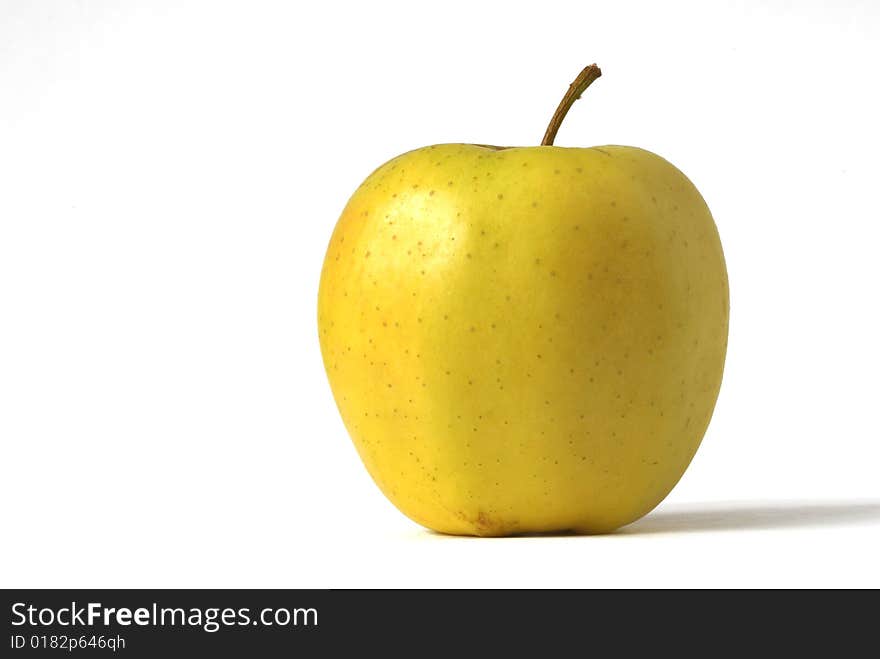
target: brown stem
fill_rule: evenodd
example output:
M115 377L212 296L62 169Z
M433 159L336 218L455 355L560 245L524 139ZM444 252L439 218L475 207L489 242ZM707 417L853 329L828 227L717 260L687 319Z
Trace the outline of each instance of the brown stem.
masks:
M572 105L590 85L592 83L601 76L601 71L596 64L591 64L582 70L581 72L571 84L556 110L548 126L541 144L544 146L552 146L560 126Z

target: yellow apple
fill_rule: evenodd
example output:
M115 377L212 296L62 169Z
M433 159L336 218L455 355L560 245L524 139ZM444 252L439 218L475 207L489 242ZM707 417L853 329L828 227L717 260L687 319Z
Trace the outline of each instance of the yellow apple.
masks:
M318 305L319 338L326 371L341 417L366 467L381 490L405 514L422 525L444 533L489 536L534 532L606 532L631 522L653 509L680 479L706 432L720 386L728 336L728 281L722 249L713 218L697 189L676 167L653 153L634 147L563 148L551 146L555 128L540 147L506 148L444 143L407 152L376 169L350 198L332 234L321 275ZM555 126L598 69L576 80L554 118Z

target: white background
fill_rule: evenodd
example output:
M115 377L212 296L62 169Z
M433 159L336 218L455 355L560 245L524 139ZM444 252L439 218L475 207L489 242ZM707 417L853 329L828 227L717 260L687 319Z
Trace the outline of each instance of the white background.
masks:
M21 2L0 4L0 585L7 587L714 586L880 586L880 433L878 427L880 208L878 203L880 7L877 2L455 2ZM570 79L593 60L605 74L575 106L559 134L557 145L634 144L674 161L695 182L713 210L727 255L731 287L731 330L727 368L716 413L698 455L678 487L652 515L612 536L473 539L434 536L408 521L385 500L363 469L338 416L322 368L316 331L316 294L324 248L346 199L372 169L403 150L451 141L535 145Z

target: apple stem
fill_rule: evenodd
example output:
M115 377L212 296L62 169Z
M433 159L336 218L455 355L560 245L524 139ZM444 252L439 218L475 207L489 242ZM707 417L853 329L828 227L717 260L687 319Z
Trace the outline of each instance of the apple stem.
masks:
M590 85L601 76L601 71L596 64L591 64L582 70L581 72L571 84L556 110L548 126L541 144L543 146L552 146L560 126L572 105Z

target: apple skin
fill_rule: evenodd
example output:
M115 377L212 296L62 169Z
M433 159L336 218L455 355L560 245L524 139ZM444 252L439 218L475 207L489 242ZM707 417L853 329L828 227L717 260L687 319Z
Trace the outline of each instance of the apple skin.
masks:
M501 148L444 143L405 153L376 169L350 198L332 234L321 275L318 306L319 339L326 371L340 414L363 462L383 493L410 519L441 533L487 536L548 532L602 533L627 524L651 511L677 483L694 455L709 424L721 382L728 335L729 297L725 260L715 223L698 190L678 169L652 152L625 146Z

